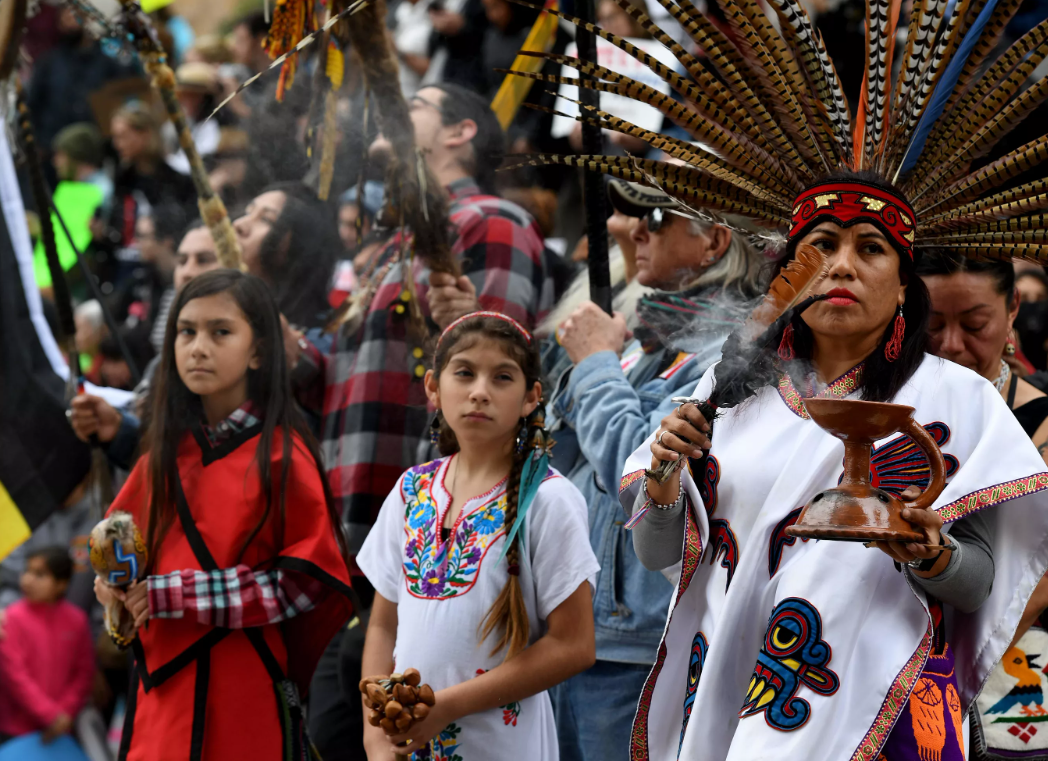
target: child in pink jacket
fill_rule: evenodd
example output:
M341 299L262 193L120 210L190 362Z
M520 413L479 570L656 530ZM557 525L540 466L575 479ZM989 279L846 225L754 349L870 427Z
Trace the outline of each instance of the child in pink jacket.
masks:
M30 554L20 584L25 597L7 608L0 645L0 740L38 731L42 732L46 741L71 731L75 717L86 704L91 688L95 662L87 615L82 610L63 599L73 570L67 548L57 546L40 549Z

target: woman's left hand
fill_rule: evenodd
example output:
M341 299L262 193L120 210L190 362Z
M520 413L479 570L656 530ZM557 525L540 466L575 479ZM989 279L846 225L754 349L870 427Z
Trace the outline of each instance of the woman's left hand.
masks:
M430 741L457 718L447 712L447 705L445 701L443 705L439 691L436 695L435 705L431 709L426 718L408 729L405 733L389 736L389 741L395 754L407 756L426 747Z
M135 581L128 588L126 592L116 591L118 597L122 595L122 600L126 608L134 619L135 629L140 628L150 617L148 594L148 585L145 581L141 582Z
M922 560L935 558L946 553L937 548L941 540L942 518L935 510L904 508L900 513L901 517L926 535L925 545L900 542L875 542L876 546L895 560L904 564L914 560ZM910 486L900 495L903 500L912 500L922 493L919 488ZM943 568L933 568L932 572L915 572L920 576L930 577L938 574Z

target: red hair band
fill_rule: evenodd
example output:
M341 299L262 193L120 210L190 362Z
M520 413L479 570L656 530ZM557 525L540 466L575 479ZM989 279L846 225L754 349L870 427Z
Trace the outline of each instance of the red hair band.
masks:
M441 344L450 331L469 320L479 318L492 318L500 320L508 324L518 331L530 346L532 339L531 334L518 322L512 318L502 313L491 311L477 311L462 316L456 319L445 328L438 339L436 346L438 351Z

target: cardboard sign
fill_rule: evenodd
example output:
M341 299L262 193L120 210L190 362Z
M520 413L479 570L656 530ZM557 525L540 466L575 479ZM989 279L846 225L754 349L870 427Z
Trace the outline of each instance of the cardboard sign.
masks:
M598 64L615 72L649 86L663 94L669 94L670 88L668 84L645 65L604 39L597 38ZM658 132L662 126L664 115L653 107L626 97L606 92L600 92L600 109L650 131ZM555 137L564 137L570 134L578 122L574 118L578 113L578 105L558 97L555 108L573 118L555 116L550 133ZM679 65L672 53L657 41L649 39L629 38L629 42L641 49L670 69L679 70ZM578 89L575 85L561 84L557 94L573 100L579 100ZM562 66L561 76L575 78L579 73L569 66ZM577 57L577 45L571 42L565 51L568 56Z

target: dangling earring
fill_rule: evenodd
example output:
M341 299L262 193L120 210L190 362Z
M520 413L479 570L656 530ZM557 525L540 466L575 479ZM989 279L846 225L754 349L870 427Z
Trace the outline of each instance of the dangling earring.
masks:
M905 320L903 314L903 306L899 305L894 324L893 334L886 346L884 351L885 357L889 362L893 362L897 360L901 353L902 344L905 333Z
M438 445L440 440L440 434L442 423L442 414L439 409L429 425L429 439L433 445Z
M522 418L522 423L515 440L515 452L517 456L522 455L525 449L528 431L526 422Z
M786 361L794 359L795 355L793 343L794 337L794 329L792 323L789 323L784 330L782 336L777 352L780 359Z
M1015 355L1017 348L1014 339L1014 333L1010 328L1004 348L1004 354L1009 357Z

